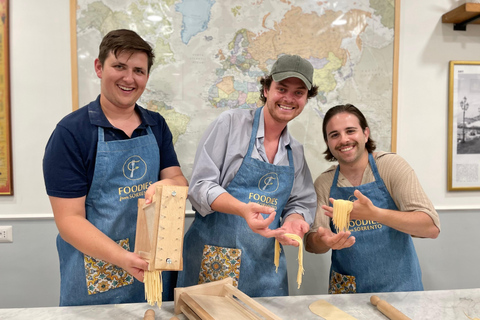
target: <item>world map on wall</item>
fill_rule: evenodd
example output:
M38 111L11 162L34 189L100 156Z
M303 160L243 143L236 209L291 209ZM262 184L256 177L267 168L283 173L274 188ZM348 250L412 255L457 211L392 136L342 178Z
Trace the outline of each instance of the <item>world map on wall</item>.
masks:
M319 88L318 96L309 100L302 114L289 124L290 133L304 145L306 158L314 179L330 165L324 158L325 145L322 134L322 123L325 112L335 105L349 103L354 104L365 114L378 150L390 151L391 147L392 83L394 32L394 1L376 0L307 1L283 0L272 1L260 0L241 1L189 0L133 0L129 1L103 0L77 0L77 54L79 107L84 106L96 98L100 91L100 81L94 73L94 60L98 54L98 47L104 35L114 29L125 28L134 30L155 48L156 59L151 71L147 88L138 102L141 106L158 112L163 115L173 133L175 146L184 174L189 178L199 140L207 126L223 111L236 108L252 109L262 105L259 99L259 78L267 73L277 58L283 54L297 54L309 60L314 67L314 82Z

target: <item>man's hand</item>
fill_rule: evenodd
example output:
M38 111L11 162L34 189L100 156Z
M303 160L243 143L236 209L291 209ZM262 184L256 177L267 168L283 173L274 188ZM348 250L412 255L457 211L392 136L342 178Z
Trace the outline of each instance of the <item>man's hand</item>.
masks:
M152 201L155 194L156 188L156 186L163 185L178 185L176 181L171 179L165 179L158 181L150 185L145 193L145 204L150 204Z
M360 220L369 220L378 221L378 210L379 208L375 206L369 198L362 194L359 190L355 190L354 195L358 198L354 202L352 211L350 215L351 219Z
M355 237L351 236L351 232L347 231L347 232L342 231L337 234L333 233L330 229L319 227L317 233L313 234L314 238L313 241L317 241L317 239L324 243L325 245L334 250L338 250L351 247L355 242Z
M188 182L181 171L180 167L176 166L172 166L161 170L160 175L160 180L150 185L145 193L145 204L148 204L152 202L153 197L155 193L155 189L157 185L167 185L184 186L188 186Z
M350 220L370 220L377 221L377 217L379 208L375 206L369 198L362 194L359 190L355 190L354 194L357 199L353 203L353 208L350 214ZM331 218L333 218L333 207L322 205L322 209L325 209L325 214ZM329 198L330 203L332 203L336 200L333 198Z
M283 235L286 233L290 233L298 235L299 237L303 239L304 235L310 228L308 224L304 219L302 215L298 214L290 214L285 220L282 227L275 230L275 231L282 232L275 238L283 245L289 245L297 247L300 246L298 242Z
M252 231L261 235L267 238L274 237L278 235L281 231L274 230L268 229L269 225L274 221L276 213L274 209L270 207L263 206L255 203L249 203L245 205L241 215L246 221L248 225L252 230ZM265 218L260 214L268 214L269 216Z
M134 277L138 280L142 282L144 281L144 270L148 270L148 263L144 260L137 254L129 251L125 251L125 254L122 260L122 264L123 265L119 266L128 272Z

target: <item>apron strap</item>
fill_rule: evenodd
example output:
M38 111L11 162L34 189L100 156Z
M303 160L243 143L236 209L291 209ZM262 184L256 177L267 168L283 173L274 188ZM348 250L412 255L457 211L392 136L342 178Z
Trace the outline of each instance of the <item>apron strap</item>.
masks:
M263 108L262 106L261 108L257 108L257 109L255 112L254 120L253 124L252 131L250 139L249 146L247 153L245 157L251 157L252 152L255 145L256 137L258 129L260 116L261 111Z

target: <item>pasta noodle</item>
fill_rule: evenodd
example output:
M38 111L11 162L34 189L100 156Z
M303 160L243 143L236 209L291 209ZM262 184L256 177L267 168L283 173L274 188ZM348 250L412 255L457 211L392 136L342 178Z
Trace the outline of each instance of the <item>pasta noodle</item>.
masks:
M286 233L285 236L298 242L299 243L298 260L299 268L298 266L297 279L298 289L300 288L302 281L302 277L304 273L303 262L303 241L298 235L294 234ZM279 260L281 249L278 240L275 240L275 244L274 263L276 267L276 272L278 272Z
M162 291L163 293L161 270L155 270L151 271L145 270L144 273L145 298L149 304L153 306L156 303L159 308L161 307L162 303Z
M336 229L336 232L343 231L348 231L348 229L350 218L350 213L353 208L353 202L346 200L334 200L333 207L333 223Z
M279 243L278 240L275 239L275 246L274 259L274 263L276 267L276 273L278 273L279 261L280 254L281 252L281 248Z

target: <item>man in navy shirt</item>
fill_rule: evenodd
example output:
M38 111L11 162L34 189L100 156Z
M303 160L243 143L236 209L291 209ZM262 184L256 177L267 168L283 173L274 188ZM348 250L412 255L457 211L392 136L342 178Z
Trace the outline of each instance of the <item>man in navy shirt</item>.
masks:
M187 186L187 181L181 171L172 142L172 135L163 117L157 113L149 111L137 105L137 101L145 89L154 57L152 47L133 31L121 29L109 32L101 42L98 57L95 61L95 72L101 80L101 93L95 101L68 115L58 123L47 144L43 163L45 184L59 232L57 239L61 276L61 290L60 305L75 305L144 302L143 272L149 265L134 252L137 205L138 198L152 198L156 184ZM170 280L166 274L163 279L167 288ZM171 296L164 295L164 300L171 300Z

